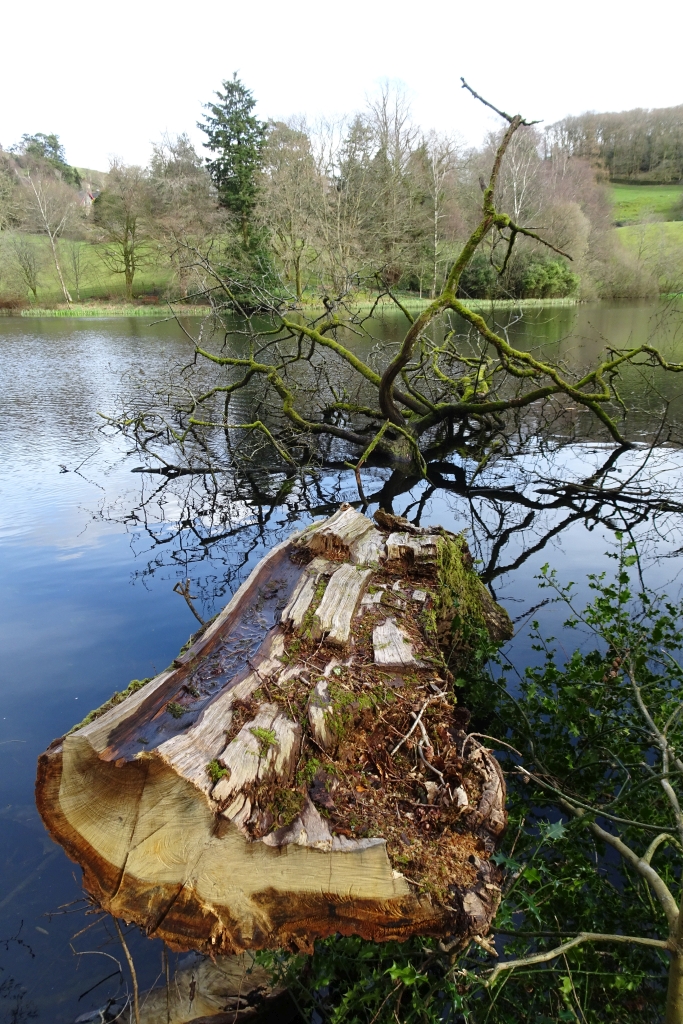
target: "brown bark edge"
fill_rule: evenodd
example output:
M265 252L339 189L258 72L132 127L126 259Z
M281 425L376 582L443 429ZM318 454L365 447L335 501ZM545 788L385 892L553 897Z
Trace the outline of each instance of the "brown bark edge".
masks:
M383 941L417 934L457 938L486 934L499 901L499 870L488 860L505 825L505 789L501 771L491 755L470 738L468 746L482 781L477 798L458 824L469 853L462 883L449 886L448 899L434 898L391 865L385 844L348 843L343 849L317 848L300 841L278 846L253 841L225 815L225 804L216 803L206 778L206 763L224 747L226 728L218 740L206 706L194 719L190 713L193 698L185 697L188 683L226 640L276 572L290 597L300 577L300 561L293 572L291 559L302 547L297 536L271 552L254 571L223 612L193 647L146 687L92 723L54 742L39 759L36 793L37 806L51 835L83 869L83 884L107 913L139 925L148 935L161 938L173 949L225 954L280 946L310 950L314 941L336 933ZM164 753L162 741L149 749L134 748L138 731L171 720L164 713L173 699L187 700L189 724L169 737L180 743L195 730L197 749L183 755ZM216 710L238 685L245 686L267 662L268 640L259 653L208 702ZM362 516L347 510L356 538ZM453 743L462 752L466 734L455 731ZM277 625L267 635L271 641L283 632ZM368 546L368 530L357 541Z

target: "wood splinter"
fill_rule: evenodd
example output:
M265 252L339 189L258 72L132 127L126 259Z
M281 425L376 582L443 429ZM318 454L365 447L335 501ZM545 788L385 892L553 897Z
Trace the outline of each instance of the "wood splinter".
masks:
M310 950L315 940L335 933L356 934L378 941L421 935L485 937L497 906L499 873L489 858L506 824L504 780L492 755L465 731L470 713L458 704L448 669L470 656L458 629L449 629L456 613L499 640L510 634L509 620L475 574L464 540L442 530L413 527L389 513L378 513L374 523L348 505L271 549L219 615L171 667L143 685L137 682L48 748L39 760L36 794L39 810L50 833L83 868L85 887L107 911L164 940L171 948L226 953L281 946Z

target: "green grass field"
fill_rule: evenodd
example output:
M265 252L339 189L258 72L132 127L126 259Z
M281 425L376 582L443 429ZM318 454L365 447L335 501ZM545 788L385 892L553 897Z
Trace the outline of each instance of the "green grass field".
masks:
M664 221L683 220L683 185L640 185L612 184L611 187L614 204L614 221L621 225L639 224L654 220Z
M683 289L683 220L672 222L655 222L632 225L617 228L617 234L626 247L632 251L658 281L660 289L663 293L680 293Z
M58 248L61 267L74 303L93 302L125 302L125 287L123 275L111 274L98 255L98 245L61 239ZM36 247L39 267L37 302L21 279L12 263L7 240L0 237L0 298L15 297L28 301L29 305L43 308L63 304L64 299L51 255L48 239L44 236L26 235L26 239ZM147 297L165 296L173 291L171 267L162 264L144 267L136 274L133 285L133 296ZM77 286L73 254L74 247L80 256L80 281Z

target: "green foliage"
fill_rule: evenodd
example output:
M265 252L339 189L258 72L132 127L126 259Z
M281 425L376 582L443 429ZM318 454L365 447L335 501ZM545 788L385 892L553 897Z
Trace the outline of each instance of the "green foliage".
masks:
M461 979L453 973L448 958L440 954L436 943L429 939L414 939L407 942L372 943L353 937L335 937L315 944L313 957L282 952L256 953L257 962L266 967L278 982L288 987L305 1021L324 1021L328 1024L388 1024L397 1020L404 1024L440 1024L444 1021L454 1020L465 1004L460 993Z
M480 674L489 657L498 649L499 643L491 640L482 601L491 599L474 568L467 564L469 556L462 554L466 544L462 536L455 538L441 538L438 543L437 566L438 582L432 609L425 609L421 614L423 626L428 634L434 631L438 634L441 648L448 651L447 665L451 670L465 675Z
M443 538L438 539L437 570L438 584L434 602L434 610L437 620L455 616L453 629L457 630L466 622L470 625L486 626L485 620L481 606L482 584L477 574L472 568L467 566L463 554L465 542L463 537L451 538Z
M564 261L559 259L543 259L535 258L530 260L524 269L521 279L521 298L541 298L554 297L563 298L573 295L577 292L580 281L579 277L570 271L568 264Z
M482 251L477 252L461 277L459 294L464 297L481 298L566 298L575 295L578 290L580 279L571 270L567 262L559 258L551 258L543 253L520 249L515 253L507 271L501 276L488 254Z
M267 729L260 727L252 727L250 731L258 741L260 755L265 756L271 747L277 745L277 738L275 732L271 729Z
M187 709L181 705L177 702L169 702L166 707L166 709L173 718L178 719L186 713Z
M318 771L325 766L318 758L309 758L298 770L296 776L296 786L311 785Z
M488 298L494 296L498 289L498 275L488 255L481 251L477 251L468 265L463 272L460 281L458 295L464 298Z
M572 584L561 586L555 573L544 565L539 582L570 609L565 626L587 637L568 657L560 658L553 637L544 637L537 621L531 633L541 663L527 668L517 686L505 685L505 674L473 689L469 703L486 708L485 726L517 749L530 776L513 770L519 759L503 748L496 754L508 767L510 830L498 858L511 874L495 927L511 935L505 942L505 954L519 956L558 946L562 936L586 931L667 939L668 925L663 910L643 878L589 827L593 820L642 856L652 839L663 830L678 834L676 819L665 792L657 762L661 752L639 704L642 697L657 729L669 723L668 738L674 748L680 749L683 733L680 721L683 635L680 606L632 587L631 574L638 560L633 546L617 534L619 549L609 555L617 561L615 577L591 573L588 583L595 597L585 610L575 609ZM510 1021L558 1019L570 983L572 1012L587 1022L656 1020L653 1006L663 1005L669 958L661 951L608 943L576 947L559 960L516 974L500 988L498 1019ZM677 899L681 853L675 838L658 847L652 862ZM566 813L569 805L590 811L581 815ZM524 1015L515 1008L523 990L525 994Z
M274 791L271 808L278 825L283 826L291 824L300 812L303 806L304 800L303 794L294 790L287 788L280 788Z
M256 102L251 92L234 73L232 80L223 81L224 92L216 91L217 102L205 105L208 112L198 126L207 136L206 147L216 155L206 164L219 196L220 202L237 217L242 227L245 245L248 241L249 225L259 194L259 174L262 167L267 125L251 114Z
M44 160L57 170L65 182L76 187L80 187L81 181L80 175L77 169L69 165L66 160L64 147L59 140L59 136L55 134L36 133L35 135L23 134L19 148L22 153L35 159Z
M222 765L217 759L213 759L207 764L206 769L207 773L214 784L218 782L222 778L229 774L229 769Z

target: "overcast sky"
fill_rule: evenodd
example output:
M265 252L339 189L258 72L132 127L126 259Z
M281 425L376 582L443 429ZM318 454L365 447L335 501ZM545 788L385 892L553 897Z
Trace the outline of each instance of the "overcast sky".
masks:
M130 162L146 162L151 144L163 132L188 131L197 144L203 138L194 125L214 90L235 70L257 97L260 117L337 115L361 108L383 79L401 80L410 96L414 118L426 128L457 132L476 144L496 121L460 87L460 75L503 110L550 122L570 113L683 104L680 44L683 25L683 2L662 0L652 7L604 0L525 0L394 2L371 0L190 0L112 0L94 5L66 0L3 4L0 68L0 144L7 149L25 133L56 132L64 143L70 163L106 170L112 154Z

